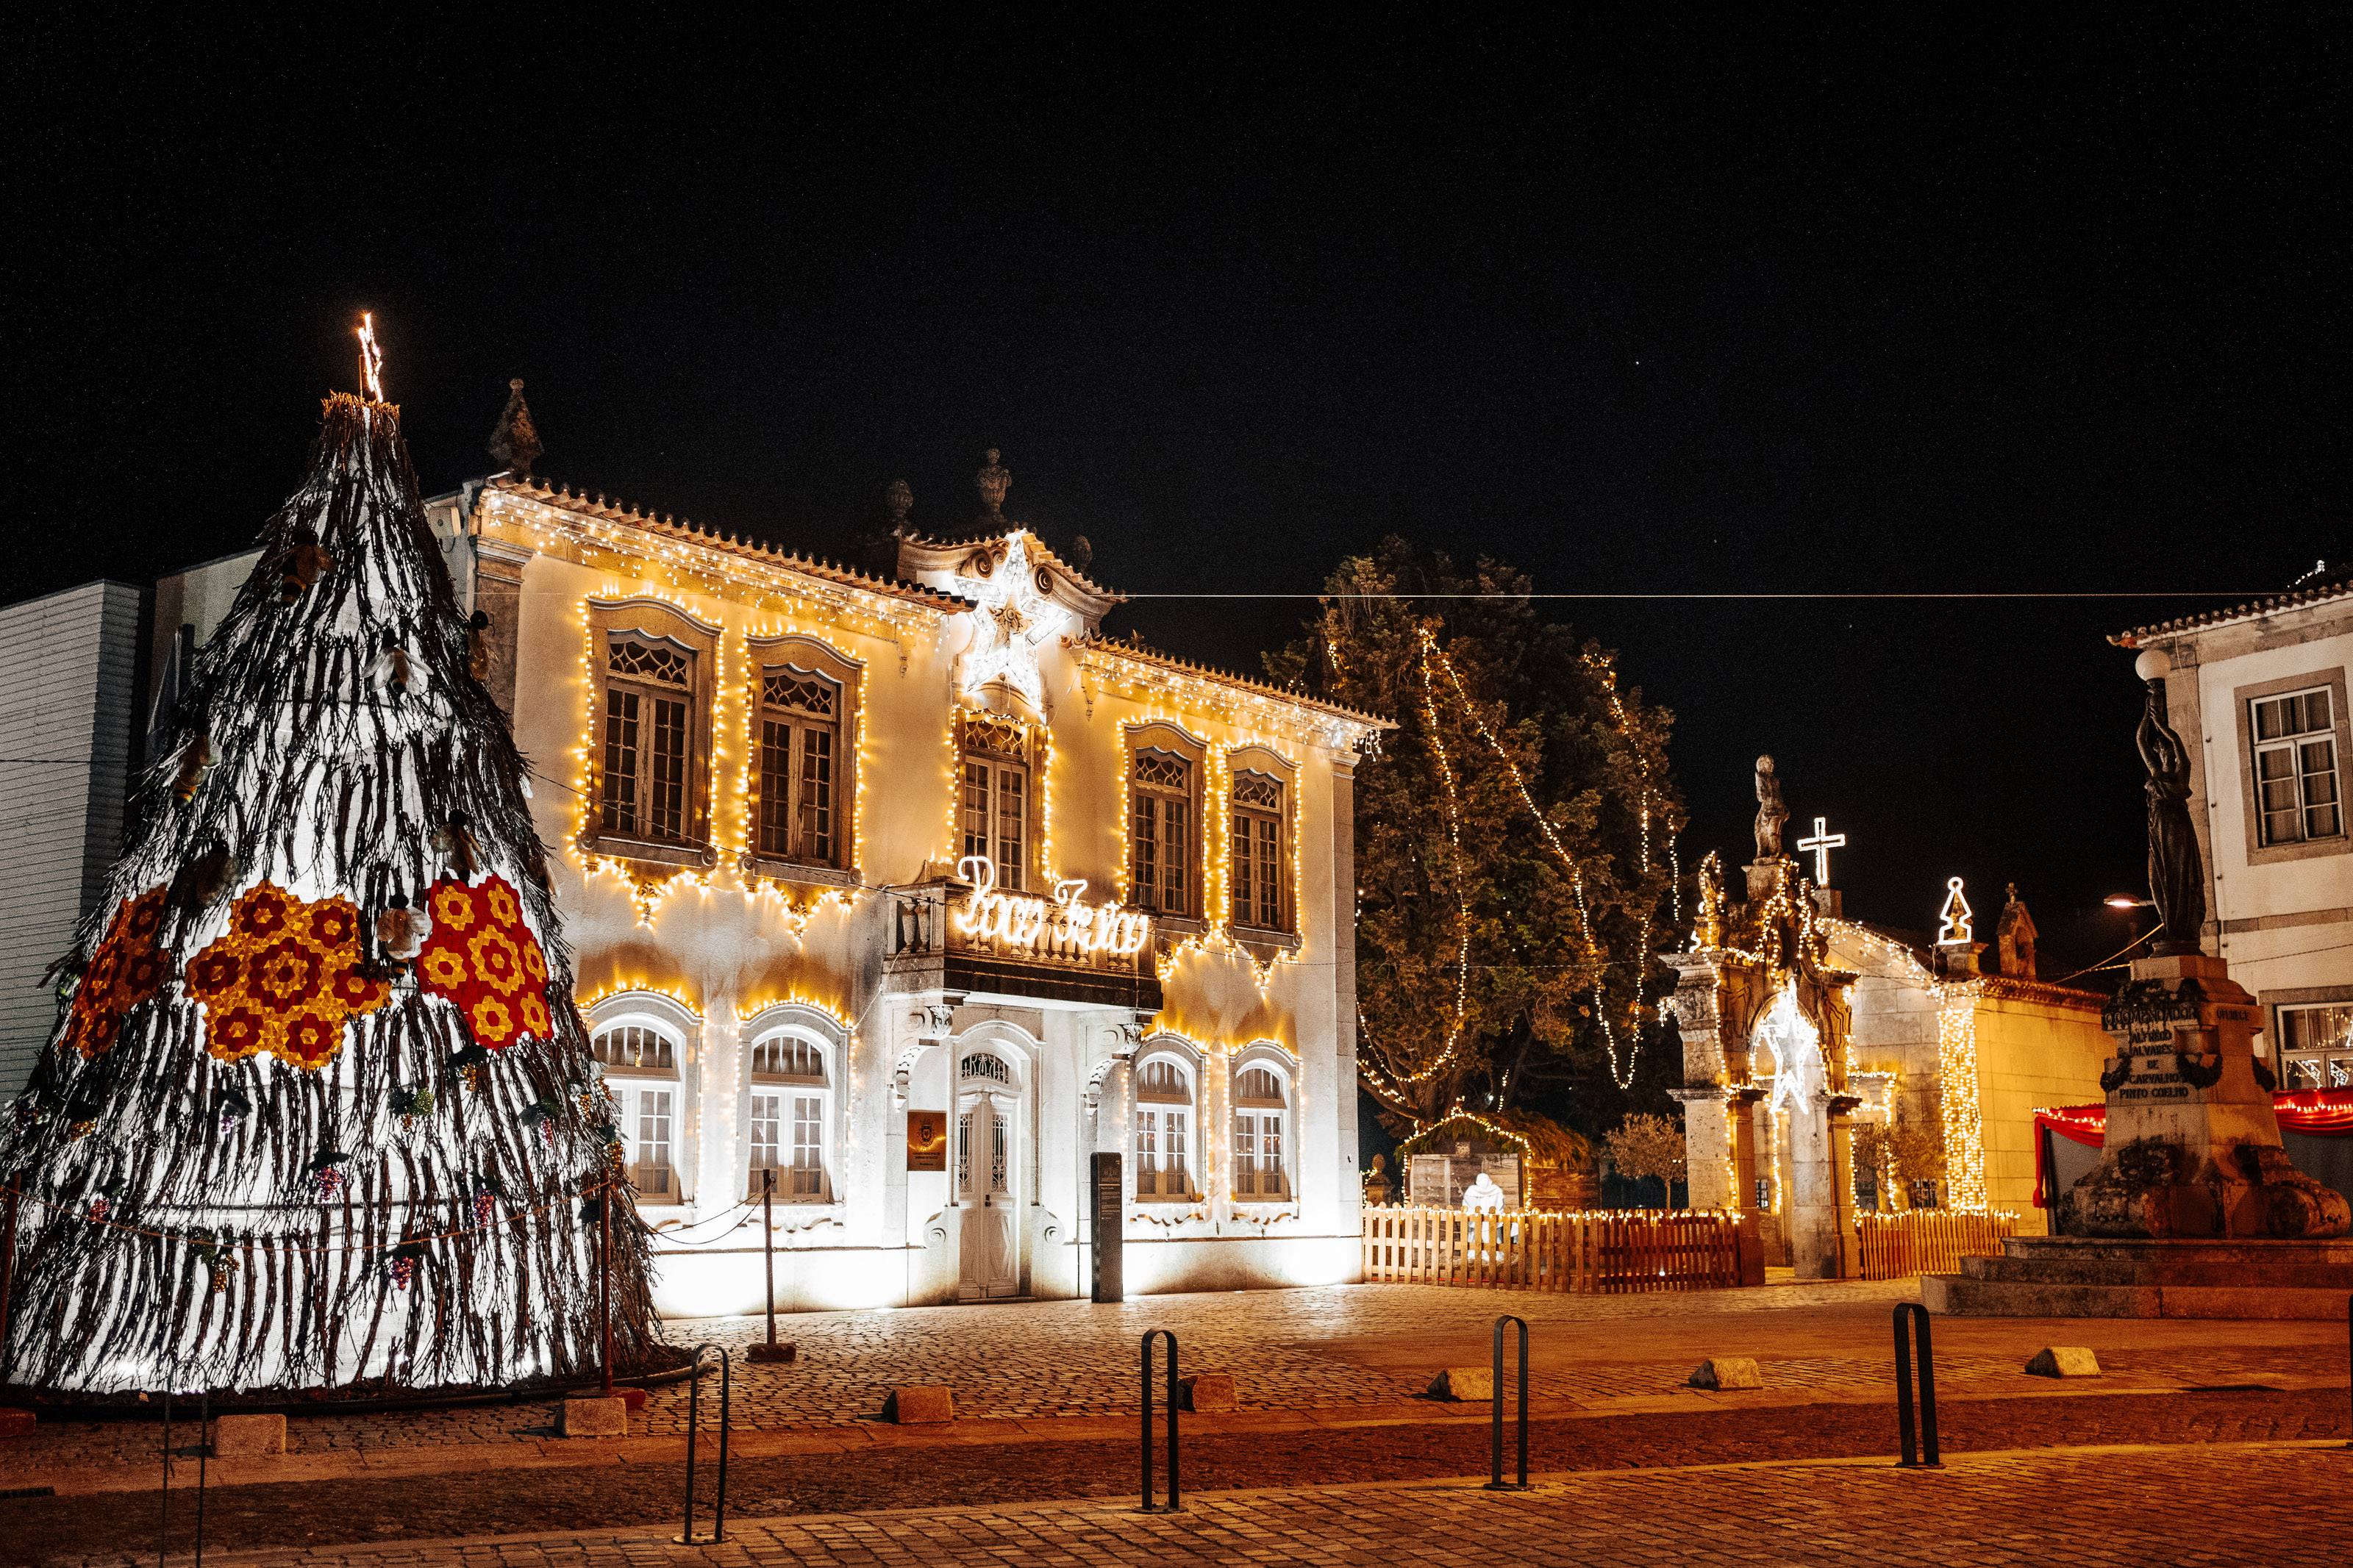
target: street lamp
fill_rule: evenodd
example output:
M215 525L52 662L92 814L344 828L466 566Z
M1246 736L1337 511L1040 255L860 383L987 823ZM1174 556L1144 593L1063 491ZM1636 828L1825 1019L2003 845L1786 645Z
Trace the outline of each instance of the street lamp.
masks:
M2154 900L2144 899L2136 899L2126 894L2116 894L2105 899L2103 902L2108 907L2119 910L2128 910L2139 908L2154 908Z

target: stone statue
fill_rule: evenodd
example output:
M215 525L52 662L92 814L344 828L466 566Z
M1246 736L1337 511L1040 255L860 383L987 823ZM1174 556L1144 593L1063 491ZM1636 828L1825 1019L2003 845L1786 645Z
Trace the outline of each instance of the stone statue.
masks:
M2136 668L2147 683L2147 696L2136 740L2148 774L2145 786L2147 810L2148 868L2151 896L2163 924L2163 935L2151 949L2159 957L2201 952L2200 936L2206 912L2202 863L2187 803L2189 794L2189 757L2183 741L2166 721L2164 676L2170 671L2170 661L2152 649L2142 656Z
M1782 826L1789 815L1783 799L1773 759L1770 755L1762 755L1756 762L1756 794L1759 804L1755 824L1757 859L1762 863L1782 855Z
M975 477L986 510L977 521L993 527L1001 521L1001 508L1012 477L1008 470L999 465L999 450L992 448L986 452L986 465Z

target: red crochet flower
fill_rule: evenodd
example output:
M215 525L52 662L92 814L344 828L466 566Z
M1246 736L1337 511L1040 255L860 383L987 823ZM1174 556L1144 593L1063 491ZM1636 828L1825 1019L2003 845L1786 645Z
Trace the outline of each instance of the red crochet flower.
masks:
M434 885L427 899L434 923L417 968L423 989L449 1000L459 1010L477 1043L487 1049L501 1049L524 1033L547 1038L553 1032L544 997L537 994L546 984L547 966L544 952L522 918L522 901L512 886L494 875L476 886L446 879Z

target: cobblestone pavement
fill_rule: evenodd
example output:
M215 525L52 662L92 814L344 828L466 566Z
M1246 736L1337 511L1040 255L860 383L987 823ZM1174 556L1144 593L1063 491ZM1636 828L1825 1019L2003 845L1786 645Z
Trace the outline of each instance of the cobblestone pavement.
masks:
M940 1382L954 1387L958 1416L1013 1419L1134 1413L1138 1338L1146 1328L1176 1331L1187 1370L1234 1370L1245 1410L1299 1410L1390 1405L1421 1395L1441 1357L1485 1363L1487 1328L1502 1310L1527 1318L1536 1350L1530 1390L1535 1398L1588 1401L1668 1392L1683 1384L1700 1354L1642 1352L1662 1323L1691 1326L1719 1352L1757 1356L1767 1390L1859 1393L1885 1386L1892 1376L1888 1308L1916 1295L1915 1280L1779 1285L1740 1290L1598 1298L1388 1284L1150 1298L1111 1308L1063 1301L780 1316L779 1333L800 1347L794 1365L737 1364L733 1415L738 1430L807 1431L869 1426L893 1384ZM2106 1372L2180 1385L2346 1374L2343 1333L2324 1325L2265 1324L2251 1347L2242 1324L2169 1325L2170 1337L2133 1325L2073 1323L2059 1342L2091 1343L2102 1332L2133 1341L2099 1351ZM555 1406L539 1404L380 1415L301 1418L289 1425L293 1452L422 1449L489 1443L535 1444L554 1430ZM24 1447L0 1451L0 1487L15 1484L31 1468L138 1462L156 1446L152 1423L46 1423ZM1999 1355L1970 1353L1967 1335L1989 1333L1985 1320L1939 1320L1937 1383L1956 1394L2017 1378L2038 1341ZM674 1342L716 1342L739 1352L764 1333L760 1319L735 1318L669 1323ZM651 1436L685 1431L689 1406L685 1388L654 1391L632 1431ZM718 1421L707 1385L703 1426ZM1786 1326L1801 1320L1811 1327L1792 1338Z
M1107 1308L1079 1302L1024 1302L881 1311L809 1311L776 1320L801 1353L790 1367L740 1361L764 1323L750 1317L669 1322L669 1339L682 1345L712 1339L734 1351L734 1426L755 1432L810 1432L871 1426L894 1384L945 1383L955 1389L957 1417L1114 1415L1136 1411L1136 1342L1148 1327L1176 1330L1187 1371L1236 1371L1244 1411L1335 1411L1420 1397L1442 1355L1483 1364L1496 1310L1525 1317L1536 1349L1529 1395L1583 1402L1668 1393L1683 1384L1700 1354L1641 1354L1662 1326L1689 1327L1719 1353L1757 1355L1767 1389L1857 1394L1891 1384L1889 1307L1916 1295L1906 1279L1651 1295L1546 1295L1425 1286L1352 1286L1152 1298ZM2344 1376L2344 1335L2323 1326L2272 1323L2251 1348L2242 1326L2179 1326L2169 1340L2105 1347L2098 1354L2110 1377L2141 1373L2163 1383L2252 1383L2275 1374ZM556 1427L553 1403L290 1421L290 1453L435 1448L469 1444L537 1444ZM36 1436L0 1451L0 1489L60 1465L137 1465L156 1449L153 1422L44 1422ZM2018 1380L2026 1353L1973 1354L1952 1336L1986 1332L1986 1319L1940 1319L1936 1384L1957 1396ZM687 1388L656 1389L629 1428L648 1437L686 1432ZM707 1384L702 1427L719 1425ZM2071 1322L2069 1343L2102 1327ZM2145 1337L2137 1328L2108 1323L2106 1333Z
M684 1468L675 1461L538 1468L485 1468L468 1475L271 1481L216 1489L208 1500L207 1553L282 1543L305 1546L593 1529L628 1531L679 1519ZM736 1458L729 1477L732 1508L743 1515L833 1514L924 1504L987 1508L1019 1501L1136 1496L1137 1450L1132 1431L1114 1440L1027 1444L1018 1448L955 1443L838 1455ZM1940 1412L1945 1457L2034 1447L2343 1439L2353 1434L2345 1388L2287 1393L2116 1395L1951 1404ZM1699 1415L1621 1415L1532 1423L1531 1468L1539 1473L1894 1456L1893 1411L1878 1404L1723 1410ZM1211 1435L1187 1424L1181 1465L1187 1490L1261 1487L1276 1479L1328 1486L1483 1474L1488 1462L1488 1426L1482 1422ZM0 1500L0 1560L124 1565L155 1552L161 1503L151 1485L144 1494ZM194 1550L193 1468L182 1465L174 1504L175 1552ZM706 1519L715 1479L705 1468L698 1486ZM2336 1485L2353 1479L2350 1454Z
M2353 1458L2342 1447L2233 1447L2196 1449L2150 1447L1993 1455L1956 1459L1942 1472L1900 1471L1883 1463L1784 1463L1543 1477L1527 1494L1494 1493L1462 1479L1189 1494L1185 1513L1145 1517L1130 1502L1073 1501L736 1520L722 1545L671 1546L674 1523L654 1529L254 1552L215 1562L308 1568L561 1568L598 1564L962 1564L997 1568L1005 1563L1526 1563L1736 1561L1800 1564L2006 1563L2339 1565L2353 1550L2353 1521L2332 1505L2353 1473Z

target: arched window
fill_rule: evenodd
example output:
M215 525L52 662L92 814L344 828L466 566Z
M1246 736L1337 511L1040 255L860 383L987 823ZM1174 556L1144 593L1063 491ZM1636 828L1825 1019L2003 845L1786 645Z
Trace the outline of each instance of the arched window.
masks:
M760 793L756 850L759 856L838 865L843 847L836 802L837 769L841 753L842 686L822 674L788 665L764 669L761 695L759 750Z
M1132 796L1131 804L1133 902L1162 913L1184 917L1192 913L1191 860L1193 764L1186 759L1155 746L1136 751L1131 767Z
M1286 1173L1288 1103L1285 1081L1276 1072L1261 1066L1243 1069L1235 1079L1234 1189L1236 1197L1261 1200L1285 1200L1291 1195Z
M1018 721L966 711L961 721L962 774L959 824L963 856L987 858L996 867L996 887L1004 891L1019 891L1025 888L1030 806L1029 752L1027 727Z
M748 1195L756 1198L767 1192L767 1173L775 1172L774 1195L777 1200L822 1203L831 1199L828 1131L831 1123L831 1098L826 1047L798 1036L777 1032L756 1040L753 1045Z
M1231 796L1231 921L1237 926L1271 931L1288 931L1285 867L1286 848L1285 786L1281 780L1257 771L1239 771L1234 775Z
M1166 1056L1150 1058L1138 1066L1135 1079L1135 1191L1138 1201L1186 1202L1197 1195L1192 1178L1193 1095L1191 1075L1184 1064Z
M615 1104L627 1166L642 1203L674 1204L682 1201L674 1164L681 1099L677 1078L680 1046L667 1032L646 1022L632 1020L606 1026L592 1037L592 1055L606 1069L606 1087Z
M666 864L701 864L707 851L711 737L708 720L718 658L718 627L704 625L674 605L647 598L588 601L593 718L589 748L591 817L585 829L604 854Z

